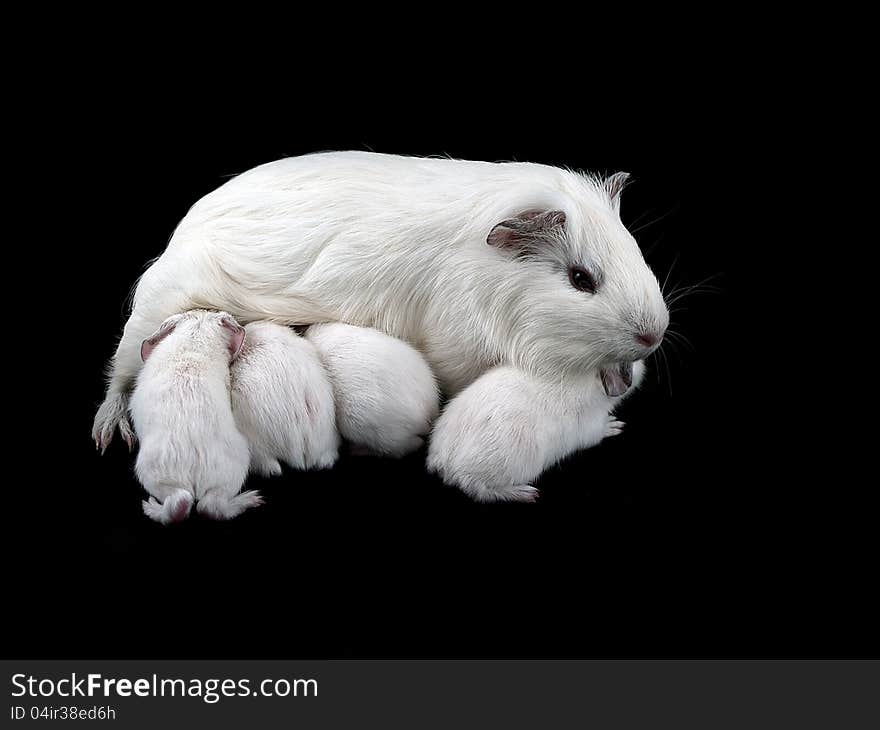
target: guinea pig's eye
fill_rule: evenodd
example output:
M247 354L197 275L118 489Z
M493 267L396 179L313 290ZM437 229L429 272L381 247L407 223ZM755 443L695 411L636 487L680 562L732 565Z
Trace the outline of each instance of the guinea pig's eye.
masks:
M593 275L582 267L573 266L569 270L569 280L573 287L581 291L591 293L595 293L597 286L596 281Z

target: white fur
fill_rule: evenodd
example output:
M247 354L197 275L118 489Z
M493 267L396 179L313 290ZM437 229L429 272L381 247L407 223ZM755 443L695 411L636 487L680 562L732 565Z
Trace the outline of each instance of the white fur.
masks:
M130 409L136 432L141 443L135 467L136 475L151 497L144 505L145 514L155 520L165 523L186 519L195 501L197 511L216 519L229 519L260 503L260 496L254 491L238 494L248 472L249 457L247 443L235 424L230 403L229 332L220 325L225 313L194 311L172 317L164 326L173 326L173 331L158 343L144 364L131 397Z
M139 369L138 344L168 315L195 307L225 309L244 322L267 318L290 325L338 321L375 328L409 342L424 354L445 391L452 396L494 365L504 364L551 379L588 372L605 363L640 358L648 353L632 339L638 328L664 329L669 318L656 280L617 214L617 185L558 168L528 163L493 163L401 157L359 152L316 154L269 163L238 176L196 203L179 225L168 246L141 278L133 299L133 309L113 360L106 398L96 416L92 437L104 449L117 426L127 433L124 403ZM521 259L486 243L488 234L499 221L533 210L560 210L566 214L565 233L542 253ZM579 264L601 273L602 285L594 296L574 289L569 283L566 266Z
M336 429L333 389L314 345L287 327L267 322L256 322L247 325L245 343L241 353L232 366L232 408L236 423L250 445L251 469L266 476L280 475L282 461L295 469L330 468L338 457L339 436Z
M623 424L612 416L612 410L622 398L608 398L597 375L552 382L542 380L511 367L498 367L487 372L450 402L434 426L428 456L428 469L440 475L447 484L455 485L478 501L534 501L538 492L531 484L543 471L574 451L597 445L603 438L621 433ZM627 395L640 383L644 372L644 364L639 361L633 366L633 383Z
M434 377L423 357L413 348L404 342L373 329L334 323L311 326L306 335L316 346L332 380L336 399L337 423L341 435L354 444L379 455L399 457L418 449L429 431L439 409L439 398Z

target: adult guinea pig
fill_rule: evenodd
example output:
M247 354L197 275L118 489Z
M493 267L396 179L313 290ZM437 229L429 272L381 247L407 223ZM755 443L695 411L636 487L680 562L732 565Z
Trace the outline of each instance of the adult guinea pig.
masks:
M199 512L216 519L230 519L262 502L256 491L239 493L248 471L249 459L248 444L234 422L230 401L230 363L241 352L245 330L225 312L189 311L169 318L140 346L144 365L131 398L131 413L136 433L141 442L135 469L137 477L151 497L143 503L144 512L150 518L166 524L186 519L195 501Z
M439 397L434 377L423 357L406 343L375 330L338 323L312 325L305 335L316 346L333 383L336 402L337 423L340 434L354 445L379 455L400 457L420 448L439 410Z
M106 395L93 424L95 444L104 450L117 427L130 439L126 410L128 394L140 368L139 343L169 315L195 307L224 309L243 322L269 318L287 325L338 321L377 329L412 344L423 353L446 393L452 396L494 365L510 365L533 375L560 378L646 357L658 346L668 323L668 313L657 281L618 215L625 173L602 179L546 165L411 158L361 152L317 153L266 164L236 177L198 201L181 221L163 254L144 273L133 296L133 309L112 362Z
M251 469L266 476L281 475L281 461L296 469L330 468L338 457L339 436L336 427L333 389L314 345L285 326L263 321L247 324L245 342L240 354L232 365L232 408L236 423L250 445Z
M533 501L539 494L531 483L545 470L573 451L594 446L607 437L619 434L624 425L612 415L614 407L642 381L645 365L638 361L605 369L598 374L561 381L542 380L511 367L498 367L485 374L448 404L432 431L427 464L429 470L440 475L447 484L457 486L478 501Z

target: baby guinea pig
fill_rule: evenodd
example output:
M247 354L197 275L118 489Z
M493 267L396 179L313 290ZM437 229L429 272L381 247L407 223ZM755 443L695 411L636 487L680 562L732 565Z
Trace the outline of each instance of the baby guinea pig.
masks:
M245 330L226 312L193 310L167 318L158 330L141 343L141 356L144 362L130 402L132 419L141 444L136 463L136 476L152 497L143 503L145 515L164 524L186 519L195 501L198 512L215 519L230 519L262 503L256 491L239 493L248 471L249 457L247 441L235 425L230 400L230 364L242 350Z
M332 381L335 394L337 426L341 435L356 447L384 456L401 457L420 448L439 409L438 391L433 374L422 355L406 343L376 330L339 323L312 325L305 335L317 348Z
M247 325L245 343L239 356L232 365L232 408L236 423L249 444L252 470L266 476L281 475L281 461L296 469L330 468L338 457L339 436L336 430L334 396L330 381L314 345L287 327L269 322L259 321Z
M539 492L530 484L545 470L573 451L594 446L606 437L620 434L624 425L612 415L614 407L641 382L644 372L643 361L603 368L598 374L549 382L508 366L497 367L473 383L447 405L432 431L427 464L429 470L440 475L446 484L457 486L477 501L534 501Z

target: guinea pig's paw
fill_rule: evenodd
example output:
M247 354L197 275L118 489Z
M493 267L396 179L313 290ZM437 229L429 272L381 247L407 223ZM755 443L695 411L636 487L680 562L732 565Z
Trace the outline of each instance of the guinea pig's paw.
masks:
M329 448L312 461L314 462L308 468L318 470L329 469L333 467L337 461L339 456L339 448L334 446L333 448Z
M269 466L265 472L267 476L277 477L282 475L282 467L278 461L274 461L274 463Z
M604 438L612 437L621 434L625 425L625 423L619 420L612 415L609 415L605 427Z
M492 495L487 501L519 502L531 503L536 501L539 495L539 491L534 487L530 485L525 484L523 485L514 485L506 487L493 489L488 493Z
M257 490L250 490L239 494L229 499L226 508L226 519L231 519L240 515L249 509L257 507L265 503L262 497Z
M209 491L199 500L196 509L201 515L214 520L231 520L249 509L263 504L263 500L258 491L250 490L228 498L222 491Z
M118 425L127 443L129 438L133 440L134 435L129 422L127 413L128 401L126 394L120 393L106 398L97 411L92 428L92 436L97 448L103 454L111 442Z
M193 503L193 497L188 491L181 489L177 489L168 496L163 504L168 523L179 522L184 520L189 516Z
M229 501L242 511L252 508L260 506L264 503L264 499L257 490L251 490L240 493Z
M158 522L163 522L163 514L162 505L154 498L150 496L149 500L142 501L142 506L144 514L151 519Z
M147 501L142 502L144 514L151 519L166 525L185 520L189 516L193 503L192 495L184 489L176 489L161 504L153 496Z
M281 476L282 472L282 467L277 459L259 459L253 458L251 464L251 471L252 471L268 478Z
M137 438L135 433L128 419L129 418L122 418L118 425L119 430L122 438L128 446L129 452L133 452Z
M540 492L533 486L527 484L496 486L490 486L478 480L464 479L457 485L477 501L486 503L499 502L518 502L527 503L536 502Z

